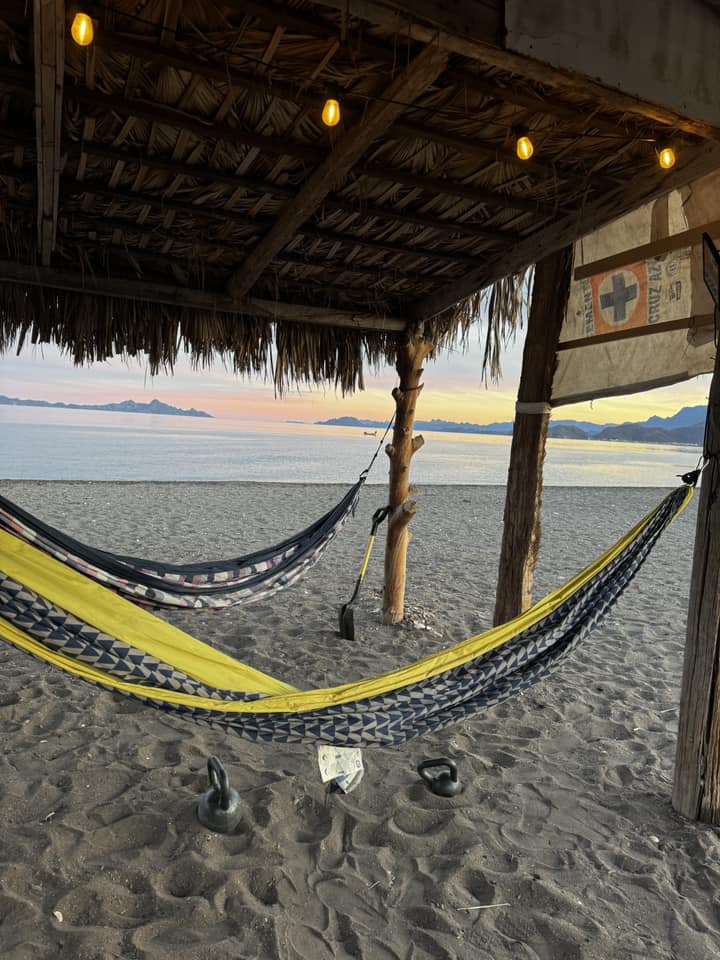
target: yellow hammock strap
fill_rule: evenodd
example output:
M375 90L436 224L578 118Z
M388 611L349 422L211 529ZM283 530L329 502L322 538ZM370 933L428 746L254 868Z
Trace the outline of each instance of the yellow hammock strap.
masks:
M226 702L125 682L46 648L6 621L0 618L0 635L10 642L71 673L113 689L172 704L227 713L299 713L362 700L387 693L436 676L498 648L557 609L617 558L652 521L667 501L663 501L602 556L576 576L515 619L408 666L370 679L326 689L300 692L223 655L68 568L12 536L0 531L0 567L7 575L97 629L161 659L198 680L221 688L252 693L268 693L263 699L247 702ZM693 497L693 488L688 486L679 516ZM246 677L246 687L238 686L241 677Z

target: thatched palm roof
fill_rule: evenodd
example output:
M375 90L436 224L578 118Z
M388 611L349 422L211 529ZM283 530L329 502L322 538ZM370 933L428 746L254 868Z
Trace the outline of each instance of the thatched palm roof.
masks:
M624 99L591 83L574 82L502 51L498 3L486 0L480 42L455 42L422 17L390 16L382 4L362 2L362 18L343 0L273 3L194 0L111 0L86 5L96 21L96 42L86 49L71 42L61 0L35 0L35 17L26 16L24 0L5 0L0 15L0 311L0 348L18 342L57 342L80 362L146 351L152 367L172 362L181 348L203 363L220 351L243 373L272 370L279 388L298 380L333 382L350 391L361 382L363 361L394 360L396 338L419 329L441 343L463 335L479 314L479 291L486 290L490 329L495 335L518 320L523 271L542 254L561 247L588 229L717 163L713 129ZM678 148L679 166L669 174L658 169L653 145L671 134ZM537 151L529 164L516 159L514 144L518 126L531 130ZM319 117L329 92L341 100L341 126L328 130Z

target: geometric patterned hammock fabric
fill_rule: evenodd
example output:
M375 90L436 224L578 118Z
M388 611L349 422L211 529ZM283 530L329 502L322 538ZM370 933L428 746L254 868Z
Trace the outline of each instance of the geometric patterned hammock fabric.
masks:
M259 741L319 741L345 746L394 745L465 719L524 690L554 670L601 621L635 575L662 532L690 501L693 487L684 485L673 492L598 560L516 619L402 668L370 679L325 689L301 691L222 654L68 568L11 534L0 532L0 638L77 677L155 707Z
M176 565L118 555L89 546L50 526L5 498L0 496L0 527L77 571L140 605L171 608L216 609L258 600L290 586L306 574L355 511L366 471L337 505L305 530L274 546L243 556L225 560Z

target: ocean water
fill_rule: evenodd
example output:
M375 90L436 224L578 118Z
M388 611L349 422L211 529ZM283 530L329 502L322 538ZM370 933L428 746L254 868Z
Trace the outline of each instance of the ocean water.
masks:
M351 482L367 467L383 435L367 436L361 429L290 423L271 423L7 406L0 408L0 479L123 481L238 481L328 483ZM679 475L696 466L701 450L692 447L563 440L549 440L544 474L547 486L674 486ZM506 484L511 438L437 433L425 433L425 445L413 460L412 479L417 484ZM388 461L382 449L368 479L370 483L386 483Z

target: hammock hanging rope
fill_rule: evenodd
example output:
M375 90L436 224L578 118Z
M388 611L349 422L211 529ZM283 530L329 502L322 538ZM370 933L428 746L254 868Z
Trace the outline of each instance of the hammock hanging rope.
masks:
M137 603L149 606L172 608L216 609L259 600L294 584L314 565L356 509L361 489L368 474L366 470L333 509L304 530L274 546L236 558L179 565L120 555L92 547L52 527L5 498L0 496L0 529L6 530L77 571Z
M217 726L254 740L291 742L318 741L347 746L396 744L467 718L528 688L556 668L591 630L597 627L639 569L661 534L692 498L693 487L686 484L674 491L598 560L516 619L403 668L370 679L326 689L303 692L224 655L75 572L16 537L0 530L0 636L11 644L75 676L169 712Z

